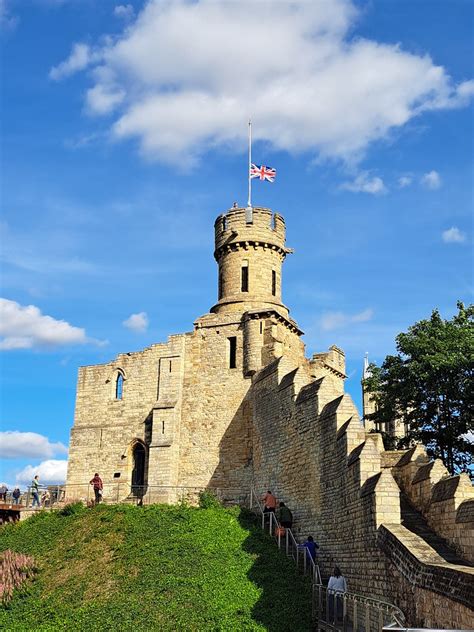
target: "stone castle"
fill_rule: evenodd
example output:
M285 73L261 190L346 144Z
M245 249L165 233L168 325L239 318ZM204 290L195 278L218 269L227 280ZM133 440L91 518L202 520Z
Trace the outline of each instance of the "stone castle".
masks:
M218 300L208 313L195 320L194 331L170 336L167 342L132 353L124 353L108 364L79 368L74 426L71 435L67 483L67 497L82 497L94 472L99 472L104 482L104 499L124 501L134 496L173 503L183 490L216 488L227 501L241 502L252 487L260 492L270 489L293 510L297 535L313 534L320 545L320 562L324 576L337 563L346 575L350 591L378 597L399 605L413 626L473 628L474 570L468 561L474 562L474 494L467 475L450 477L440 462L430 462L421 446L405 451L385 452L379 434L369 433L361 422L355 405L344 391L345 356L337 346L306 359L301 330L282 301L282 265L287 254L284 218L266 208L248 209L233 207L215 221L215 256L218 266Z

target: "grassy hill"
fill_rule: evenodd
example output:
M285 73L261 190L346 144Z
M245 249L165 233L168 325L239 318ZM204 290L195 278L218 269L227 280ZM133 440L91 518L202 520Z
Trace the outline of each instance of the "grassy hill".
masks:
M34 556L39 568L35 578L24 591L17 594L6 608L0 607L0 630L117 630L194 630L198 631L265 630L280 632L310 630L310 586L306 579L299 576L291 560L287 560L253 522L253 518L243 510L217 507L204 509L181 506L100 506L90 509L75 505L62 512L39 513L25 522L0 528L0 550L9 549Z

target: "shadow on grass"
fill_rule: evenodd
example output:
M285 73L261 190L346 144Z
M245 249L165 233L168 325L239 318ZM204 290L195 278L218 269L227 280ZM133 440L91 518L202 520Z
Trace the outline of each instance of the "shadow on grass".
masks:
M286 557L276 546L273 540L261 530L254 515L248 511L242 510L239 516L239 521L241 525L249 534L243 544L243 549L254 558L254 562L248 574L249 579L261 589L261 597L252 610L252 618L271 632L308 631L312 629L311 614L311 583L309 579L299 574L293 560Z

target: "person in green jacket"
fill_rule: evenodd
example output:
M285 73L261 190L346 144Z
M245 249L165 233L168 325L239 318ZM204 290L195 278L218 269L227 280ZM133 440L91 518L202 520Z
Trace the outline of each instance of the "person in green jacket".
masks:
M37 474L32 481L31 486L31 490L33 498L32 505L32 507L35 507L35 503L39 508L40 506L39 491L39 477Z
M279 502L279 508L278 515L281 526L291 529L293 521L293 517L292 513L288 507L286 506L284 502Z

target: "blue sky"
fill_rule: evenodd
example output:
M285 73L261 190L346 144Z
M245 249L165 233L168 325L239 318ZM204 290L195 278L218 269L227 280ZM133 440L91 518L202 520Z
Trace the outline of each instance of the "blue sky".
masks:
M394 336L438 307L447 318L455 311L456 301L472 302L473 112L473 3L468 0L281 3L277 2L116 2L105 0L4 0L0 2L2 54L5 61L2 79L1 308L1 379L2 481L24 484L38 470L44 482L61 480L73 417L77 366L109 361L119 352L135 350L192 328L192 322L215 302L217 289L213 244L213 220L235 202L246 203L246 120L253 116L253 160L277 168L276 183L255 183L253 201L285 215L288 243L296 252L285 261L283 297L305 334L308 356L335 343L347 352L348 390L360 407L360 375L365 350L375 362L394 351Z

